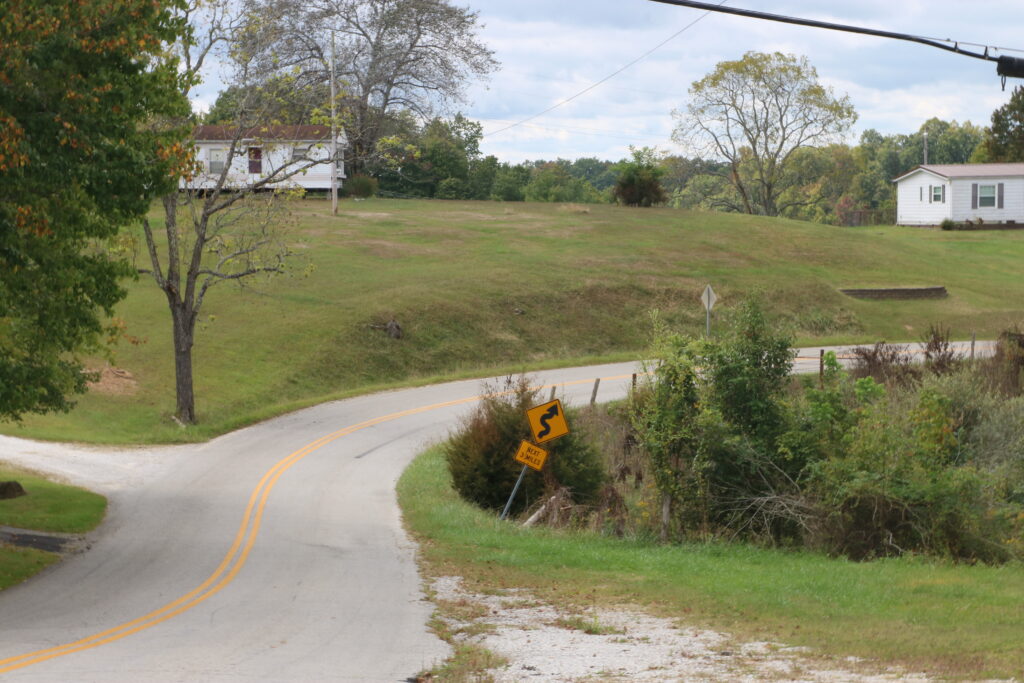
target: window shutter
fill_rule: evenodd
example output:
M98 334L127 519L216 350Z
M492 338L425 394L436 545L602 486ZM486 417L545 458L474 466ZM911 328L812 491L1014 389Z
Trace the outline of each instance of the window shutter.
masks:
M978 183L972 183L971 190L971 209L978 209Z
M941 191L941 200L944 205L946 202L946 187L947 186L943 185Z
M929 203L932 203L933 199L933 186L929 185L928 188Z
M1004 209L1004 183L998 183L997 188L997 209Z

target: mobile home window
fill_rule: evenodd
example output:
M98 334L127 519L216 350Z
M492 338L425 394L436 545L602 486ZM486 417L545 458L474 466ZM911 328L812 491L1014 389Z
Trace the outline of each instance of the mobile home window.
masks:
M258 147L250 147L248 150L249 173L254 174L262 174L262 149Z
M211 174L217 175L222 174L226 160L226 149L211 149L209 155L209 170Z
M978 185L978 207L996 207L996 185Z
M938 186L932 186L932 203L943 203L944 199L944 188L943 184Z

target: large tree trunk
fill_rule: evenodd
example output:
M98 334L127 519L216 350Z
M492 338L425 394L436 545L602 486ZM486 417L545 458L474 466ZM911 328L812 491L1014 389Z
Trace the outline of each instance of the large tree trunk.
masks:
M192 352L194 337L194 317L188 313L179 301L176 305L173 301L171 305L172 314L175 367L176 401L176 417L185 424L192 424L196 423L193 381Z

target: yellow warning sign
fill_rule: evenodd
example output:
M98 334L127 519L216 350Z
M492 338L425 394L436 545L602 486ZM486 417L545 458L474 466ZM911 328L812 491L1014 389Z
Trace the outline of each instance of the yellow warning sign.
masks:
M538 471L542 469L549 452L524 440L520 446L515 456L515 460Z
M526 413L536 443L540 444L560 437L570 433L564 414L560 400L556 399L547 403L528 409Z

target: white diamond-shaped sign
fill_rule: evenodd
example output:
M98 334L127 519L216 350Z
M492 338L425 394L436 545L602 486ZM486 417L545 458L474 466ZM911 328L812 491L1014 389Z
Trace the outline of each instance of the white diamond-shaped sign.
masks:
M711 311L717 299L717 297L710 285L707 285L701 296L701 300L706 310Z

